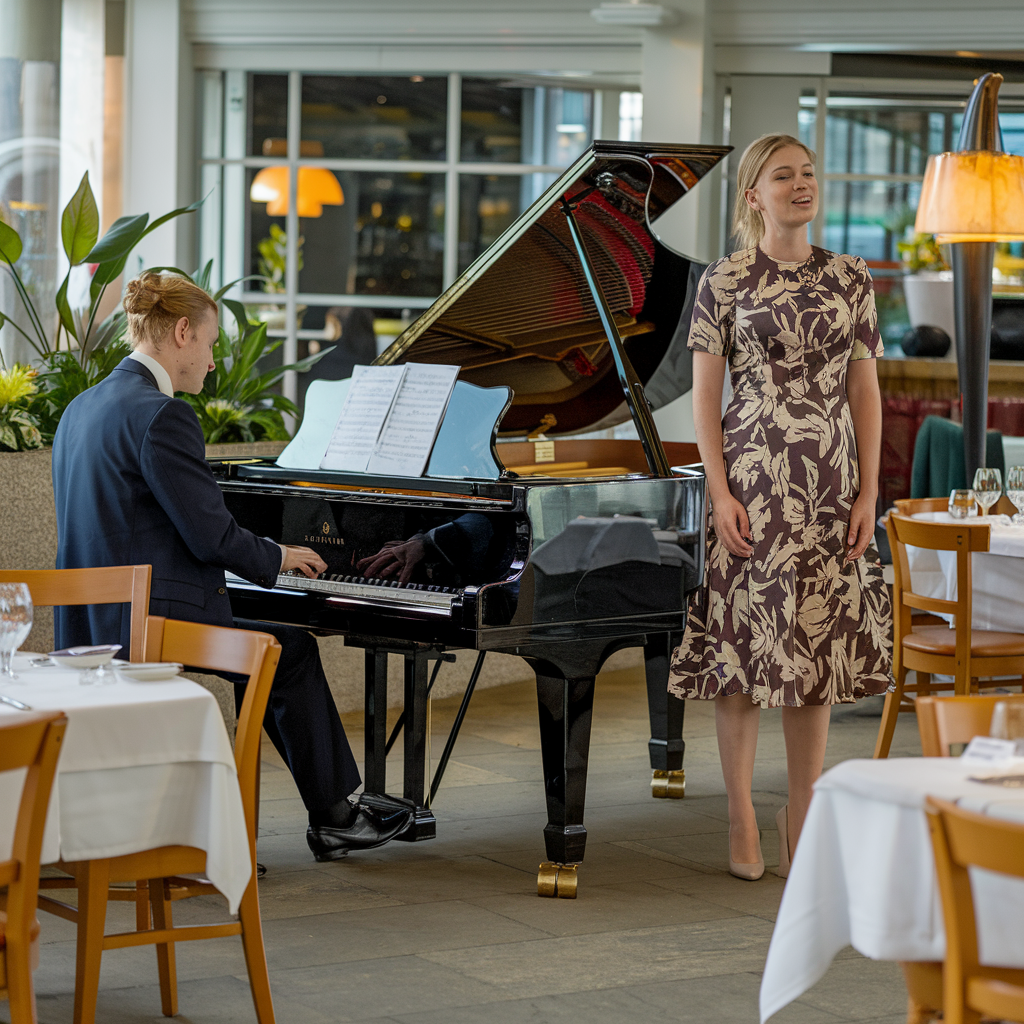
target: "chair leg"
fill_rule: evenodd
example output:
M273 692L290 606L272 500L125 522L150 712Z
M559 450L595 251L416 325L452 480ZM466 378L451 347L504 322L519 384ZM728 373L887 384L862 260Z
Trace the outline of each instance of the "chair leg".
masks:
M931 674L918 671L916 674L916 694L922 696L927 696L931 695Z
M76 876L79 901L77 926L76 977L73 1019L74 1024L95 1024L109 881L109 862L105 860L94 860L83 863Z
M145 880L138 880L136 883L136 925L137 931L146 931L150 929L151 925L148 884Z
M31 944L19 945L13 951L9 943L5 952L0 954L6 973L6 982L7 988L4 994L9 1002L10 1017L12 1024L36 1024L37 1020L35 995L32 981L31 952Z
M156 949L162 1008L163 1014L168 1017L177 1015L177 997L175 945L172 941L165 943L156 943ZM159 930L173 927L172 906L164 879L150 879L148 884L154 929Z
M886 696L874 754L874 758L887 758L891 745L905 688L906 669L901 666L897 672L894 691L887 693Z
M275 1024L275 1018L266 960L259 907L257 882L254 874L242 898L239 909L239 916L242 926L242 939L244 952L254 1006L259 1024Z

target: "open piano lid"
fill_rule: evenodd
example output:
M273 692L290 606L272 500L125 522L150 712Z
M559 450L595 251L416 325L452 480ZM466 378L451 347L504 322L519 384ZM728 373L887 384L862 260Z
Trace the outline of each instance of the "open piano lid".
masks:
M629 418L613 359L560 204L588 192L575 208L575 217L629 357L653 407L659 408L691 389L690 360L686 345L689 312L703 265L672 250L658 238L652 223L688 192L729 152L731 147L597 141L375 361L381 364L412 362L460 365L460 379L486 388L505 384L515 391L512 405L500 424L501 435L522 436L542 429L548 437L607 427Z

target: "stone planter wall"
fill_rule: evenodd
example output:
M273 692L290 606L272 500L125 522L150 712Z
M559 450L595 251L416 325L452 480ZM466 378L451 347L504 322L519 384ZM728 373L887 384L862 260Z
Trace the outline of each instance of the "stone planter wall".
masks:
M0 454L0 568L52 568L55 563L57 536L51 477L51 451L47 450ZM363 709L363 650L346 647L341 636L319 637L324 667L340 712ZM490 653L478 684L480 689L531 678L530 670L520 658ZM458 652L456 663L442 665L432 696L439 698L463 692L477 654L472 651ZM208 446L207 456L239 457L280 454L283 442ZM33 630L24 646L27 650L46 651L53 649L53 620L50 608L37 610ZM402 659L392 657L389 674L389 706L401 706L403 694ZM233 721L233 705L229 685L214 677L202 677L201 682L215 692L227 718ZM624 651L614 657L608 668L620 668L640 663L640 651Z

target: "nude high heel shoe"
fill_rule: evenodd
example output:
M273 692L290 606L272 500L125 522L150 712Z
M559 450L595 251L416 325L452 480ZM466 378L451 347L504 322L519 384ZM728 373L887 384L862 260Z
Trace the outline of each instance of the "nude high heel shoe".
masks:
M787 878L790 870L791 862L788 834L788 803L777 812L776 821L779 837L780 852L779 857L779 865L777 871L777 875L782 878Z
M734 876L746 880L752 881L760 879L764 873L765 867L763 857L759 854L758 862L752 863L738 863L733 861L731 857L731 845L730 843L729 872ZM759 832L759 843L761 837Z

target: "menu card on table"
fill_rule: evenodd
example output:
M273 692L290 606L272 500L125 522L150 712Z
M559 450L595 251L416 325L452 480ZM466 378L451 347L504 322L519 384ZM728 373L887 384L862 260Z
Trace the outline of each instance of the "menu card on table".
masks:
M409 476L422 476L459 372L458 366L410 363L400 366L355 367L351 384L339 419L320 465L321 469Z

